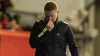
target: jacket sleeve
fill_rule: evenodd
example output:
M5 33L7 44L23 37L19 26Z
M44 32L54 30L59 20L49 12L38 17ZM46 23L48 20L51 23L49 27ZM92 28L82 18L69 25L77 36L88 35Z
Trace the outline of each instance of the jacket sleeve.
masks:
M70 50L72 56L79 56L78 49L77 50L78 47L75 42L75 37L70 26L68 24L67 26L67 34L66 32L67 41L69 46L69 50Z
M30 34L29 43L31 47L31 48L35 48L39 46L38 45L42 42L42 38L47 35L47 32L45 32L43 36L39 37L38 38L39 33L43 32L41 31L40 31L38 27L39 23L40 22L35 22L33 26Z

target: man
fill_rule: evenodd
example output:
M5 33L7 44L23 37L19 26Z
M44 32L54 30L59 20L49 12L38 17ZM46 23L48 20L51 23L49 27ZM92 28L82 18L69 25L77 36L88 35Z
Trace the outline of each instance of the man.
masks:
M66 46L69 45L69 50L70 48L71 54L73 56L78 56L78 52L77 47L74 40L74 36L70 27L68 24L58 20L58 12L59 14L58 8L56 4L57 3L52 2L48 2L45 6L44 9L45 19L37 21L35 23L33 26L30 36L29 42L31 47L34 48L36 48L36 51L35 56L66 56Z

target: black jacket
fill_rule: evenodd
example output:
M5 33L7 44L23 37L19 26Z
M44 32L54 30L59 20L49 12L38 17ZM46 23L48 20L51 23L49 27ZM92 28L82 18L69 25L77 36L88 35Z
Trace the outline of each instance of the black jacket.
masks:
M36 52L35 56L66 56L66 46L69 45L69 48L72 56L78 56L78 52L77 47L75 43L75 41L73 33L69 25L68 24L61 21L58 21L58 19L55 23L54 29L50 32L48 31L45 32L44 35L43 35L40 37L37 36L42 32L42 31L45 27L46 23L44 20L39 20L41 21L36 21L34 25L33 26L32 30L31 31L29 42L29 43L32 48L36 48Z

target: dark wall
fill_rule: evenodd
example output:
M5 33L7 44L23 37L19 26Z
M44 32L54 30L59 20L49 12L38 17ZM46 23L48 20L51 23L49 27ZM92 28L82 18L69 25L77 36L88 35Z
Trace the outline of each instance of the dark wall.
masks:
M100 56L100 0L98 0L96 3L96 4L95 17L95 26L99 31L98 37L95 39L95 47L93 48L95 48L94 52L94 56Z

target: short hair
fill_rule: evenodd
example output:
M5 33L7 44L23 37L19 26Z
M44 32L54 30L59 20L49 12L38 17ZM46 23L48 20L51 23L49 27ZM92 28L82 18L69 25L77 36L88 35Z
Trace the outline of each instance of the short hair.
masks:
M58 10L58 7L56 3L54 2L50 2L46 3L46 4L44 8L44 11L49 11Z

